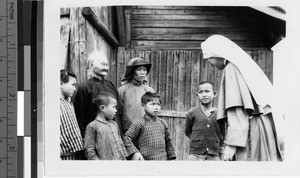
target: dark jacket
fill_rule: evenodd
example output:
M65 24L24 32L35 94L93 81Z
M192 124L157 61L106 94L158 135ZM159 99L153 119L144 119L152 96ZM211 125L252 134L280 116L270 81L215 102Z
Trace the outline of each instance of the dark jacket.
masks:
M214 155L219 155L219 148L222 141L221 142L222 137L220 131L219 126L216 120L217 113L215 110L209 117L209 118L204 114L201 108L202 107L196 107L188 111L186 118L186 123L185 132L186 136L190 138L190 144L189 153L191 154L195 154L200 155L206 153Z
M79 85L77 92L75 96L74 101L75 112L82 136L84 137L86 126L96 118L97 114L97 106L91 102L93 98L99 91L103 91L108 92L114 95L117 99L117 112L114 119L117 123L120 130L122 134L126 132L130 126L131 125L131 121L126 119L127 118L122 119L122 109L123 107L121 101L120 101L118 92L112 82L105 79L101 80L101 81L97 78L94 77Z

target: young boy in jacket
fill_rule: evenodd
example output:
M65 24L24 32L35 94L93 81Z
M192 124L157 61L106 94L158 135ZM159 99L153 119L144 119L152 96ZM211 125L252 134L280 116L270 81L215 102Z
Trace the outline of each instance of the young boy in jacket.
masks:
M208 82L209 81L205 81L200 83L198 89L197 96L200 102L200 106L190 109L187 114L186 119L185 132L186 136L190 139L190 144L188 160L195 161L199 160L200 161L220 161L220 146L222 143L222 138L219 126L216 119L217 113L216 109L213 106L213 98L216 97L217 93L218 92L214 91L212 83Z
M127 154L125 147L121 138L120 131L117 124L113 119L117 111L116 106L117 108L117 101L115 96L110 93L101 91L93 98L92 102L97 106L98 110L95 120L88 124L86 128L85 136L84 141L85 139L85 152L87 160L126 160Z
M172 160L176 159L175 150L173 146L169 130L166 121L156 116L160 110L160 97L157 93L147 92L141 97L141 102L143 106L146 113L143 118L135 120L128 130L124 136L124 142L128 155L132 155L132 160ZM132 143L137 140L137 147Z

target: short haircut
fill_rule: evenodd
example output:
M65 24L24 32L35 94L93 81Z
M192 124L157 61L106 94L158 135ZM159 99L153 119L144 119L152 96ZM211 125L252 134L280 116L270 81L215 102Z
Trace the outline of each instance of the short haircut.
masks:
M208 81L203 81L199 83L197 91L199 91L200 86L204 84L210 84L212 86L212 90L214 90L214 86L212 82Z
M142 96L141 101L142 104L146 104L151 101L153 101L154 98L158 98L160 103L161 103L160 96L159 94L154 92L155 93L151 92L147 92Z
M102 105L106 106L109 105L110 98L112 98L116 99L116 97L112 94L108 92L101 91L97 93L94 97L92 101L93 104L97 105L97 107L101 106Z
M63 69L61 70L60 71L60 81L64 83L68 83L69 81L69 76L76 78L76 75L75 74L68 70Z

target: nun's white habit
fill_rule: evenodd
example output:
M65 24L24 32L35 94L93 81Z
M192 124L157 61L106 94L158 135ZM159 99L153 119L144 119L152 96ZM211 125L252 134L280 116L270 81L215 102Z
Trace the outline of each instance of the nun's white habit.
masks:
M204 59L212 57L224 58L230 62L225 66L221 80L218 104L218 114L217 119L227 119L227 125L225 139L228 145L237 147L235 157L237 161L281 161L283 156L279 145L283 143L281 135L279 136L278 128L282 127L283 121L282 115L278 114L274 101L273 90L273 86L260 68L252 59L248 54L237 45L225 37L220 35L213 35L201 44Z

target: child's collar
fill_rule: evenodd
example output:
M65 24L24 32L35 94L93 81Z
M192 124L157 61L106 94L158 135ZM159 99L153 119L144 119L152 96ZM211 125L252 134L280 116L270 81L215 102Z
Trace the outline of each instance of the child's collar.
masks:
M150 116L147 114L146 113L144 117L146 121L155 121L157 117L158 116L151 117L153 116Z
M101 122L106 123L108 122L108 120L101 116L97 115L96 120Z
M204 114L205 113L209 113L210 116L214 111L215 113L216 109L215 107L212 107L208 109L206 108L202 105L200 105L200 107Z
M104 76L99 76L93 75L94 81L95 79L100 81L101 82L104 78Z

